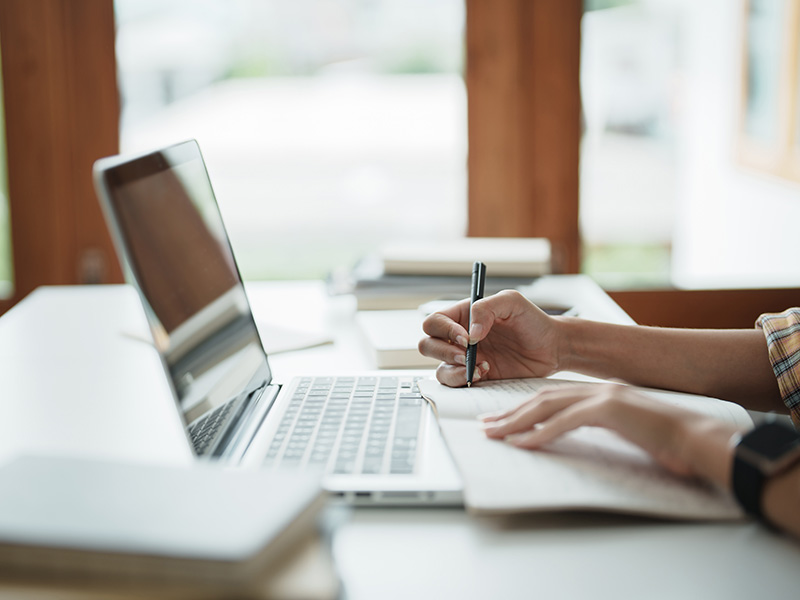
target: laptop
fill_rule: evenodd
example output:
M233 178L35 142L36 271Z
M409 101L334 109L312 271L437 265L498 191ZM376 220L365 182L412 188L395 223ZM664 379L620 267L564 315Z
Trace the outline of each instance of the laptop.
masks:
M421 396L415 382L426 372L367 372L332 377L300 376L282 384L276 381L263 348L200 149L196 141L192 140L146 154L102 158L94 164L95 187L128 279L137 288L192 451L202 460L220 460L228 464L273 469L315 469L323 473L323 487L355 504L462 504L461 480L443 440L430 405Z

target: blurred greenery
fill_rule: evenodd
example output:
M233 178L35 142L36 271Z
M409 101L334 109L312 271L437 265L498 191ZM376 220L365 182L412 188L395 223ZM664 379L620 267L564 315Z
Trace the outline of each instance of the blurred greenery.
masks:
M401 48L390 49L365 61L366 68L377 73L389 75L408 74L427 74L460 72L463 61L463 49L458 53L451 56L443 52L435 43L428 40L418 40L413 43L409 42ZM293 59L278 48L268 48L260 47L255 51L250 49L236 55L224 76L225 79L293 76L310 76L331 65L310 60L304 63Z
M582 272L589 275L605 289L615 290L669 287L670 284L671 250L670 245L658 244L609 244L588 246L584 247Z
M391 74L424 74L449 72L453 69L445 65L442 60L437 60L437 52L433 49L427 48L423 46L409 47L409 51L405 54L384 62L382 71Z
M282 61L277 57L270 56L265 53L263 54L246 56L241 58L233 64L230 70L227 74L227 78L252 78L284 75L289 74L286 70Z
M584 0L584 11L588 11L612 8L634 4L638 3L638 0Z

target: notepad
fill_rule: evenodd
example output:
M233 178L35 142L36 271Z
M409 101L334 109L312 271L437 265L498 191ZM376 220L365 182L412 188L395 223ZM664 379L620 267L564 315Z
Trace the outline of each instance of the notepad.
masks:
M443 434L465 481L464 500L469 511L480 514L501 514L554 510L595 510L692 520L733 520L742 518L743 514L730 495L710 484L673 475L659 465L644 451L609 430L586 426L565 435L543 449L534 451L517 448L502 441L487 439L476 417L481 414L513 408L547 385L574 385L579 382L549 379L524 379L481 382L471 388L448 388L431 379L418 383L423 395L435 405ZM716 417L743 427L753 425L746 411L738 405L711 398L665 391L642 390L646 398L671 404Z

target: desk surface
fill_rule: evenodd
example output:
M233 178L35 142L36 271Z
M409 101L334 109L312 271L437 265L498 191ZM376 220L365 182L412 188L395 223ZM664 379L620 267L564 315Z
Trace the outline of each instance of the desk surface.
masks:
M715 598L794 597L800 587L800 545L753 524L703 524L666 522L622 516L579 514L550 514L511 519L475 519L456 509L401 509L369 508L355 510L334 534L334 554L349 599L400 598L575 597ZM146 323L134 291L124 286L41 288L0 319L0 379L4 384L4 417L0 422L0 461L21 453L59 453L137 461L188 463L191 457L159 363L146 341ZM300 373L357 371L373 368L352 323L356 304L350 297L328 298L320 282L252 284L249 291L259 325L296 323L298 327L329 332L335 344L270 357L278 381ZM551 277L540 280L538 292L549 301L576 302L584 317L622 323L631 321L592 281L582 277Z

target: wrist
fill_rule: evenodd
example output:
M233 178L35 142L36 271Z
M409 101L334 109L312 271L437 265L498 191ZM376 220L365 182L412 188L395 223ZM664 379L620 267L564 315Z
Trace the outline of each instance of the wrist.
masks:
M581 334L581 326L582 320L574 317L560 317L552 317L554 323L553 328L554 330L556 371L580 371L576 367L580 362L578 355L578 347Z
M733 440L741 432L736 426L703 416L698 414L696 419L686 423L683 438L683 458L686 464L691 466L692 474L705 480L710 481L725 489L731 489L731 474L735 450Z
M617 377L618 374L610 372L604 362L608 360L609 353L612 352L615 344L606 324L600 323L577 317L556 317L558 329L555 338L557 342L557 362L559 371L572 371L602 378Z

